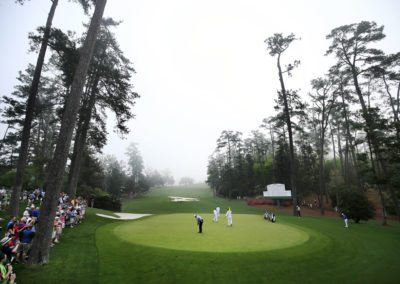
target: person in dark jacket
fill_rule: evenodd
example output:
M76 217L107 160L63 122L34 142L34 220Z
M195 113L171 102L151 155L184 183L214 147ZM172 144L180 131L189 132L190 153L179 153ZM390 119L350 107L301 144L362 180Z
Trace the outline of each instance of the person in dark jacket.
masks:
M202 226L204 221L202 217L200 215L196 214L194 216L197 222L198 228L198 233L202 233Z

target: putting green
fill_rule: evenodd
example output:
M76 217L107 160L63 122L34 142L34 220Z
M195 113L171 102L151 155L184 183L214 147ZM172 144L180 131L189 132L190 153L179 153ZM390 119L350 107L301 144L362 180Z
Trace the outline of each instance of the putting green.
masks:
M295 246L304 243L309 239L309 235L304 231L284 224L267 222L260 215L235 214L233 217L233 227L227 226L226 218L222 215L218 223L212 222L212 214L200 214L204 219L203 230L202 234L197 233L197 226L193 214L169 214L167 215L157 215L142 220L122 222L114 228L113 232L121 240L132 243L147 246L178 250L210 252L250 252L272 250L280 249Z

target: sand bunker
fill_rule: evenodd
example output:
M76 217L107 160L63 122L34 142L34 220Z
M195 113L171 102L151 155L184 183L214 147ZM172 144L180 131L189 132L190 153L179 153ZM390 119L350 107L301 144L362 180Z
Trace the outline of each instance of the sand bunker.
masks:
M173 202L188 202L199 201L199 199L197 198L180 197L175 196L168 196L171 200Z
M117 217L113 216L97 213L96 215L101 217L113 219L122 220L132 220L141 218L146 216L150 216L152 214L141 214L123 213L112 213L118 216L120 217Z

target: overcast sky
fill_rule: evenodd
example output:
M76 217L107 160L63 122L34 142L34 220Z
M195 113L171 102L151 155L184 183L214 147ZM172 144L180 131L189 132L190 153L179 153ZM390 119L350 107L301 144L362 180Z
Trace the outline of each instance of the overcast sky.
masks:
M132 142L137 143L147 168L160 170L169 169L177 180L186 175L198 181L205 181L208 157L216 147L216 141L223 130L241 131L245 136L261 124L262 119L273 114L273 101L276 97L278 82L275 58L269 57L264 40L275 33L295 33L301 40L294 43L284 55L284 63L294 59L301 59L301 65L287 81L288 88L300 88L302 97L308 93L310 80L324 74L333 61L324 55L329 43L325 38L332 29L342 25L368 20L385 26L386 37L378 46L388 53L400 51L400 1L392 0L279 1L227 0L145 0L108 0L104 16L124 21L115 31L122 50L133 63L137 73L132 80L136 90L141 96L133 110L137 117L129 123L131 133L123 139L113 133L114 120L111 115L108 124L109 134L104 153L114 155L119 159L124 159L125 148ZM0 95L9 94L13 89L18 71L26 68L28 63L36 63L36 54L29 54L27 34L45 23L50 5L50 0L33 0L22 6L15 4L13 0L1 0L0 5ZM53 23L53 27L81 32L83 23L88 21L78 4L60 0ZM0 125L0 138L6 128Z

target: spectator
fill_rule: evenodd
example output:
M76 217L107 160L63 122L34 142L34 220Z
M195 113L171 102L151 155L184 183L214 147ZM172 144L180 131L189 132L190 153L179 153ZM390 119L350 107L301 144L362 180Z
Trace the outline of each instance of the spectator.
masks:
M6 283L11 284L15 283L16 276L14 272L13 274L13 268L11 264L9 264L5 265L5 264L7 260L7 256L4 254L0 252L0 277L1 283Z
M19 242L14 235L10 235L4 242L4 244L1 249L2 252L7 255L7 256L11 263L12 262L14 261L16 255L19 248Z
M40 213L39 209L41 208L37 207L33 209L31 213L32 216L38 218Z
M60 221L62 225L62 229L66 228L65 227L65 214L64 210L61 210L60 213Z
M56 218L53 222L52 240L52 242L51 246L52 246L56 243L58 243L56 232L56 229L58 224L57 217Z
M75 208L73 207L72 206L70 213L70 224L72 229L75 224L76 226L77 218L77 212Z
M26 224L28 226L32 226L33 230L34 229L37 222L37 218L35 217L31 217L27 219Z
M14 223L17 221L17 217L15 216L13 216L7 224L6 228L7 230L12 229L13 229Z
M296 205L296 212L298 217L301 217L301 209L299 205Z
M23 231L26 227L26 223L27 219L26 217L22 217L18 223L18 227L17 228L18 232L19 232Z
M60 218L61 217L57 216L55 218L54 224L55 236L54 243L58 243L60 239L62 232L62 221L61 223Z
M31 225L27 227L21 232L20 241L20 248L17 258L19 261L24 262L27 258L31 245L32 240L35 234L36 233L32 230L32 226Z
M0 240L1 248L1 256L5 255L5 260L9 259L11 262L15 261L25 262L28 256L32 241L36 232L36 226L40 212L39 207L35 208L33 201L39 199L44 196L44 192L38 189L31 193L24 192L28 199L28 207L26 207L23 213L23 217L18 221L16 216L11 218L7 224L7 230L4 238ZM59 197L60 204L57 208L56 217L53 224L52 245L59 242L62 234L63 228L67 225L73 226L79 224L84 217L86 206L86 202L79 197L73 200L72 202L75 206L68 206L69 202L67 194L61 193ZM0 266L0 283L14 283L15 275L9 274L3 264L3 270ZM4 282L5 279L10 282Z
M30 217L30 210L29 209L31 208L27 207L26 207L24 212L23 213L23 217L27 218Z

